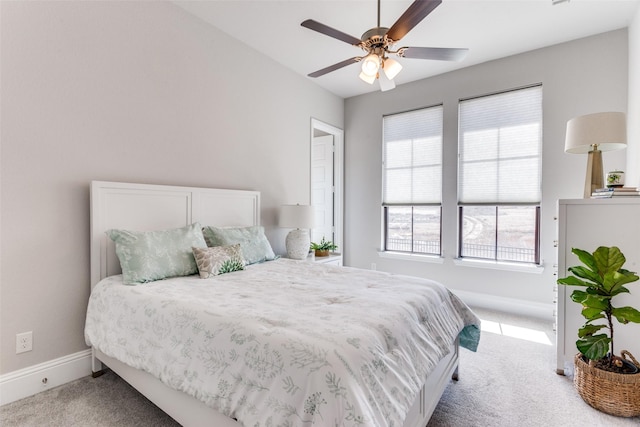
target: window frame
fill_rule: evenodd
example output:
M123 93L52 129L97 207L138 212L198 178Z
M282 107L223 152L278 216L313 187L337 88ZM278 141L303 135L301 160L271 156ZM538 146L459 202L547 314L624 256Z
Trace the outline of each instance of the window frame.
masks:
M383 251L404 254L430 256L435 256L439 257L442 256L442 204L437 205L435 204L430 205L419 204L415 205L391 205L383 206ZM437 207L439 211L439 219L440 217L438 236L438 252L423 252L415 251L415 234L414 230L415 218L413 210L417 207ZM406 251L395 249L389 249L389 234L388 221L389 209L394 207L411 208L411 251Z
M444 103L436 104L404 111L400 112L383 115L382 124L382 181L382 252L387 253L394 253L404 256L435 257L442 257L443 238L442 233L443 228L442 219L442 185L444 177ZM440 109L440 133L439 137L440 141L440 145L439 149L440 153L439 163L440 173L440 195L438 203L385 203L385 192L387 184L386 179L387 166L385 162L386 156L387 143L384 130L385 122L385 117L416 112L423 110L429 110L435 108ZM415 252L415 235L414 230L415 222L414 209L417 207L437 207L439 211L438 244L438 253L426 252ZM400 207L411 208L411 251L405 251L388 248L389 236L389 208Z
M462 260L472 260L493 261L499 263L513 263L527 265L534 265L539 266L541 262L540 237L540 204L523 204L515 205L497 204L493 205L483 204L460 204L458 207L458 258ZM534 247L534 261L521 261L505 259L498 259L499 250L498 240L499 234L499 207L520 207L522 206L529 206L535 208ZM464 207L476 207L478 206L495 207L496 226L494 236L494 250L495 254L493 258L483 257L476 257L462 254L464 244L463 239Z
M542 174L543 124L543 112L542 94L543 84L539 83L522 87L510 89L474 97L458 100L458 161L457 165L458 187L458 195L457 212L458 218L457 230L458 234L457 243L457 259L462 260L488 261L498 263L515 263L521 265L529 265L540 266L541 258L540 235L540 208L542 200ZM539 201L499 201L501 196L497 193L496 201L487 202L461 201L462 182L460 176L462 169L462 145L464 134L461 123L461 105L465 102L477 99L503 95L533 88L539 88L540 92L539 128L539 152L537 157L539 161L539 183ZM530 206L535 207L534 232L534 261L519 261L499 259L499 249L498 240L500 227L499 220L499 207L516 207L519 206ZM493 258L463 255L464 239L463 229L464 221L464 207L477 207L478 206L495 207L495 230L493 242L494 254ZM497 162L501 161L496 157Z

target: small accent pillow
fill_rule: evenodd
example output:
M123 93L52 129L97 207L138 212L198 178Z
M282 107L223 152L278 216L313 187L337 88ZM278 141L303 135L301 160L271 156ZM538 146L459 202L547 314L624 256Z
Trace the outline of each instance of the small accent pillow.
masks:
M245 260L243 259L240 244L236 244L229 246L222 246L202 248L194 247L192 249L201 278L206 279L218 275L235 271L244 270Z
M240 244L246 264L252 264L277 259L273 251L271 246L264 233L264 228L261 226L257 226L230 228L220 228L208 226L203 228L203 234L208 247L224 246Z
M105 232L115 243L116 254L119 258L125 284L135 284L144 283L171 277L193 275L199 272L191 248L206 245L200 223L195 223L181 228L147 232L141 232L112 229Z

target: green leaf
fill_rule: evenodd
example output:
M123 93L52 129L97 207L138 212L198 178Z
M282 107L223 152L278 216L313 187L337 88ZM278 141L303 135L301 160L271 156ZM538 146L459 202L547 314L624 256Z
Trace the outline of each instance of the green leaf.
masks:
M585 299L590 295L588 292L579 290L574 290L570 296L571 300L577 303L582 304Z
M626 324L630 322L636 323L640 323L640 311L636 310L637 309L631 307L625 306L626 307L614 308L612 310L612 315L615 316L617 320L621 323Z
M599 334L600 335L587 336L576 341L576 345L580 352L589 359L596 360L604 358L609 350L609 347L611 340L607 335Z
M584 307L581 313L587 320L592 321L600 318L604 318L605 317L602 313L602 309L594 308Z
M598 295L587 294L586 298L583 299L581 303L582 303L583 307L588 308L597 309L599 312L604 310L608 310L610 306L610 297L606 296Z
M626 287L622 286L618 287L620 288L616 288L610 292L612 297L621 293L629 293L629 291Z
M572 253L574 253L578 257L580 261L593 271L597 271L597 266L594 258L592 254L586 251L576 248L572 248Z
M579 338L583 338L587 336L590 336L597 332L601 329L608 327L605 325L598 325L586 324L581 328L580 328L578 332L578 336Z
M588 287L592 285L590 284L585 282L574 276L567 276L569 277L558 279L557 282L559 284L573 286L581 286Z
M587 280L594 283L588 286L601 285L602 283L602 277L598 273L587 268L582 266L575 266L568 269L574 275Z
M627 275L627 274L635 276L635 279L633 280L638 280L640 277L637 276L636 272L634 272L621 268L618 271L619 273Z
M593 258L596 264L594 271L598 271L605 274L612 272L616 272L623 266L626 261L626 259L617 246L609 247L602 246L597 248L593 254Z
M640 278L634 273L622 269L618 271L613 273L609 279L608 276L604 276L608 279L605 280L611 280L610 292L612 293L616 291L624 285L630 283L637 281Z

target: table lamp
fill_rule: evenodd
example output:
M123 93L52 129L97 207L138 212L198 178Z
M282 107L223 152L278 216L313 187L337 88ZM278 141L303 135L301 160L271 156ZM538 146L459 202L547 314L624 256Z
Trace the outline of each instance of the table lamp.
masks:
M292 259L302 260L307 258L310 248L310 240L309 229L313 227L313 211L311 206L307 205L283 205L281 208L279 223L280 227L287 228L296 228L289 232L286 238L286 244L287 256Z
M626 148L626 123L625 114L621 112L603 112L580 116L567 121L565 148L565 152L573 154L581 154L588 153L588 158L584 192L584 198L590 198L594 190L605 186L602 159L602 152Z

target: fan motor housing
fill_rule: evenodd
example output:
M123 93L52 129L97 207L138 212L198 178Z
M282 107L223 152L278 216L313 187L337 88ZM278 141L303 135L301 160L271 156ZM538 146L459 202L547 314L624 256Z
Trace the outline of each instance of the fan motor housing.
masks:
M390 44L390 40L385 36L389 29L385 27L376 27L364 32L361 39L362 41L362 45L367 49L384 48Z

